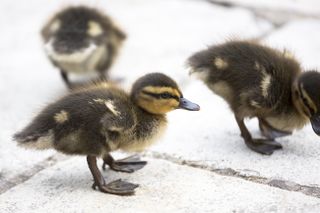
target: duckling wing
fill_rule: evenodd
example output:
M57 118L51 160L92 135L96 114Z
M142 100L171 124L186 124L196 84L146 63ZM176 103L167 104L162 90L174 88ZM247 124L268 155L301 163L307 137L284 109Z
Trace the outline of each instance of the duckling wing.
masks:
M56 129L60 127L65 126L70 118L70 112L65 108L59 106L59 102L48 106L34 118L30 124L26 126L23 130L17 133L12 138L19 143L17 144L27 147L31 148L42 149L51 148L54 138L54 133Z
M108 93L105 97L100 97L103 95L87 92L81 92L79 93L70 94L54 103L50 104L39 113L32 121L32 122L21 131L14 135L13 138L20 145L27 146L31 148L52 148L54 144L52 143L57 143L64 138L76 132L81 133L84 135L96 136L99 132L101 125L99 121L107 110L105 104L105 99L109 97Z
M102 131L105 132L112 131L121 132L126 131L133 128L136 124L136 120L134 110L130 104L122 102L113 101L109 100L105 104L108 110L106 112L101 119L100 123L102 124Z
M224 44L212 46L205 50L199 52L190 57L188 62L191 69L191 74L195 74L199 78L204 81L211 90L225 99L231 106L234 111L242 111L244 115L253 116L257 111L264 113L285 110L284 107L290 107L291 103L291 87L293 79L296 74L300 70L299 65L295 60L284 57L282 53L278 51L262 45L247 41L231 41Z

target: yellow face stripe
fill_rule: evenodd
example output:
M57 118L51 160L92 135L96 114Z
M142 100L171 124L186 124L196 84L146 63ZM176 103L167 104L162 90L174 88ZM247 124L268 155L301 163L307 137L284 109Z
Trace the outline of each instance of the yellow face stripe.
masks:
M141 95L137 102L138 102L138 105L147 111L154 114L164 114L175 109L179 106L179 102L174 99L157 99L149 97L147 97L143 95Z
M316 106L310 97L304 89L302 84L300 85L302 98L303 97L305 98L309 106L310 107L314 110L315 114L318 110Z
M103 30L100 24L94 21L89 21L88 24L88 28L87 33L91 36L93 37L101 35L103 32Z
M179 99L182 95L180 91L178 89L169 87L165 87L147 86L139 93L138 101L138 105L147 111L154 114L164 114L175 109L179 106ZM169 98L165 98L157 97L157 95L160 95L164 93L168 93L174 97ZM151 96L154 95L156 96Z
M57 19L58 20L55 20L51 23L49 29L50 27L50 32L55 32L59 30L61 25L61 21Z
M144 88L143 89L142 91L150 93L157 94L165 93L165 92L169 93L174 96L179 97L183 96L182 95L180 91L174 88L170 87L160 87L152 86L148 86Z

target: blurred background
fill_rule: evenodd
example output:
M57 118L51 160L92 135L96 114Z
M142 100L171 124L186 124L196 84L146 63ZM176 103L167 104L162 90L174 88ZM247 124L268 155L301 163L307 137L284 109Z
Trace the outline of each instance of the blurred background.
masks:
M200 113L173 112L169 116L169 128L164 138L150 150L149 156L168 156L222 169L231 168L243 174L261 176L265 178L286 180L302 185L319 187L320 183L320 147L319 138L314 134L309 126L291 136L279 139L285 148L269 157L251 152L243 143L232 114L223 100L209 91L202 83L189 77L185 62L191 54L209 45L223 42L229 38L256 39L273 47L281 49L286 48L292 52L306 69L320 68L320 2L316 0L225 0L130 0L80 1L61 0L49 1L37 0L21 1L1 0L0 13L0 119L0 194L30 177L39 170L45 169L47 164L42 164L56 153L52 151L36 152L24 150L17 147L11 138L13 134L27 124L34 115L44 106L66 93L67 89L60 77L59 71L50 63L44 52L40 35L40 31L43 26L54 13L70 5L85 5L97 8L111 16L127 34L128 38L124 43L119 55L111 69L110 76L115 79L122 78L122 86L129 90L132 83L144 73L159 71L167 74L176 80L187 98L201 105ZM259 135L256 120L248 121L248 127L254 135ZM28 178L23 179L23 173ZM40 169L36 165L43 165Z

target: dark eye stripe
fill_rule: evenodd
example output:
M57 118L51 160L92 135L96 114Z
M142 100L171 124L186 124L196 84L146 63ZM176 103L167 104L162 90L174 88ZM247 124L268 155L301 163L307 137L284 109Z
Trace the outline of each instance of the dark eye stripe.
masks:
M144 91L141 91L145 94L153 97L159 99L174 99L178 101L179 101L179 97L178 97L167 92L162 93L158 94Z
M298 90L299 88L299 95L302 100L304 104L308 109L312 115L315 114L315 110L312 108L311 107L307 100L302 94L301 88L299 86Z

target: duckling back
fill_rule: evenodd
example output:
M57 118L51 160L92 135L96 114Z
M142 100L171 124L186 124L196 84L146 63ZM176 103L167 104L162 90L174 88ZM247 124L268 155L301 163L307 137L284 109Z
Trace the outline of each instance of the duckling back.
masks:
M59 100L49 105L24 129L20 132L14 135L14 139L18 142L18 144L27 148L44 149L53 148L68 154L90 154L99 155L105 150L111 149L106 142L106 136L113 136L112 129L108 130L103 128L104 124L104 120L108 120L108 125L112 126L115 131L117 127L126 128L131 128L134 124L134 119L132 113L132 105L127 94L120 90L113 88L112 90L98 87L89 87L89 89L84 89L73 92ZM114 119L120 111L124 117L123 119Z
M232 41L224 44L209 47L208 49L196 53L187 60L191 69L191 74L195 75L202 80L211 90L225 99L230 105L233 110L241 113L245 116L253 116L253 114L260 112L266 113L266 111L261 109L271 108L275 113L277 110L284 111L292 109L291 90L292 83L294 79L300 72L300 66L293 58L288 56L285 52L281 52L262 45L247 41ZM277 107L281 101L281 109Z

